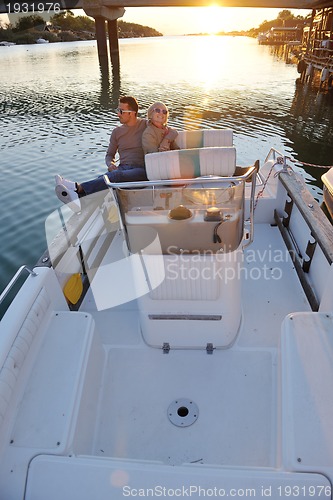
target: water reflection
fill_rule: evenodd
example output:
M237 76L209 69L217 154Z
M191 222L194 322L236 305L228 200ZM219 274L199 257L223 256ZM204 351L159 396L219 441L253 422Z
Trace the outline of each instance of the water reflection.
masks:
M290 119L288 121L288 136L292 141L294 145L295 155L299 160L318 165L325 165L329 166L333 164L333 131L332 127L333 119L333 103L332 96L328 93L315 91L307 84L302 84L297 82L294 96L290 110ZM316 185L321 186L320 176L326 170L319 170L310 166L304 165L304 169L317 180Z

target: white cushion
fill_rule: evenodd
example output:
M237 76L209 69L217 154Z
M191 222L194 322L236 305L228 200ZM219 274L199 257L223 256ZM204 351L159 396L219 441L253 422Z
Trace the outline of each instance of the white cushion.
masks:
M231 176L234 174L236 166L236 149L233 147L216 147L214 148L203 148L199 150L200 164L200 174L203 176L207 175L226 176Z
M179 131L176 139L176 143L180 149L188 149L206 147L215 147L217 146L222 147L233 146L233 130L229 129L200 129L198 130L193 130Z
M147 176L149 180L157 180L187 178L193 178L205 175L232 176L234 174L236 166L236 149L233 147L208 147L206 148L196 148L147 154L145 158Z

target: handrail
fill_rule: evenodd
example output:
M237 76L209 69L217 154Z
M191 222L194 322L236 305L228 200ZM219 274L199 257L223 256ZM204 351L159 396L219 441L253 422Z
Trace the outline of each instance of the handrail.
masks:
M264 161L265 164L269 159L271 155L273 156L273 160L277 159L276 158L276 155L281 156L279 157L285 158L285 156L277 150L275 148L271 148L268 153Z
M314 199L302 177L294 172L288 173L282 172L279 177L282 184L297 207L303 218L310 228L313 238L317 241L330 265L333 261L333 227L328 218L324 214L318 202Z
M254 201L256 185L256 181L257 171L259 167L259 163L257 166L255 166L251 176L251 184L250 205L250 231L248 240L244 242L243 247L244 248L248 246L253 242L254 234L254 213L255 203Z
M0 304L2 303L24 270L25 270L32 276L34 277L38 275L37 273L29 268L25 265L22 265L18 270L9 283L3 291L0 296Z
M245 181L251 177L256 168L255 166L251 166L245 174L237 176L231 176L227 177L221 176L204 176L192 178L182 178L172 179L144 181L137 181L117 183L112 183L109 179L105 173L104 180L107 186L114 189L121 188L129 188L157 186L168 186L184 184L194 184L200 182L211 183L226 182Z

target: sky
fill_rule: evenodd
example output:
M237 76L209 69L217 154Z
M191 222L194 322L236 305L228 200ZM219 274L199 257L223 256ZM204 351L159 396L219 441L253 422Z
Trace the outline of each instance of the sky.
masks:
M124 16L120 19L127 22L131 22L151 27L165 35L175 35L205 33L210 33L247 30L253 28L258 28L263 21L276 19L279 13L282 9L240 8L226 8L212 5L211 7L154 7L126 8ZM290 10L295 16L300 15L305 16L312 11L308 10ZM83 10L74 10L75 15L85 15ZM0 16L0 21L8 22L7 16Z
M223 31L240 31L258 27L263 21L276 19L279 13L282 9L238 8L227 8L215 6L209 7L183 7L127 8L122 19L127 22L133 22L154 28L165 35L175 35L201 33L213 33ZM295 16L300 15L305 16L312 11L306 10L290 10Z

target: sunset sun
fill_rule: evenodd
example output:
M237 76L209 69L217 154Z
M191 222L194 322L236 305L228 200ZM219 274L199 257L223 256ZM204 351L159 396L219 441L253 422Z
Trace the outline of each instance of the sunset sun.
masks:
M203 27L204 25L203 31L211 34L215 34L222 31L223 18L222 13L224 9L214 4L210 6L203 9L205 12L203 16Z

